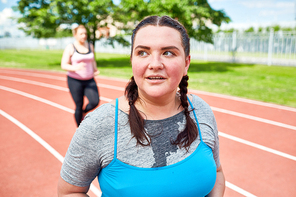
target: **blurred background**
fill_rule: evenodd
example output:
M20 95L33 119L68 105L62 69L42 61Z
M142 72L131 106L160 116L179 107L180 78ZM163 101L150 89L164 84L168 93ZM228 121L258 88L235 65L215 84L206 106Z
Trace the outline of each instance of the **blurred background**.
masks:
M153 14L163 15L167 14L181 21L189 31L191 38L191 50L192 58L202 60L253 63L272 65L296 66L296 0L242 0L238 1L230 0L188 1L175 0L162 3L156 0L152 1L126 0L89 1L87 5L80 1L71 1L57 0L53 1L1 0L0 5L0 49L64 49L67 44L73 42L71 28L79 23L87 26L92 40L95 44L97 52L120 53L129 54L129 43L130 33L135 24L145 16Z

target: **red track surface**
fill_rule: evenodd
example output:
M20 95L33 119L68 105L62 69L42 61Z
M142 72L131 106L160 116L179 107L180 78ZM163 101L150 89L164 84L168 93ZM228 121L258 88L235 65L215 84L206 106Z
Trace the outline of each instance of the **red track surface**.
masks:
M66 74L61 72L55 72L0 68L0 178L0 196L56 196L56 188L62 161L76 128L73 115L74 104L68 91L66 81ZM212 94L191 90L210 104L215 114L220 134L220 156L226 180L226 197L255 196L273 197L284 196L296 196L296 109L275 105L268 106L264 103ZM100 105L122 95L127 81L96 77L101 98ZM96 179L93 183L95 187L99 188ZM90 196L96 196L91 190Z

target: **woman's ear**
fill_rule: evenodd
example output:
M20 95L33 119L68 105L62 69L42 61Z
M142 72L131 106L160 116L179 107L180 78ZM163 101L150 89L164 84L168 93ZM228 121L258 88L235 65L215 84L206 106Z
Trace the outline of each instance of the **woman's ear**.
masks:
M191 59L191 57L189 54L185 59L185 66L183 76L187 75L187 74L189 67Z

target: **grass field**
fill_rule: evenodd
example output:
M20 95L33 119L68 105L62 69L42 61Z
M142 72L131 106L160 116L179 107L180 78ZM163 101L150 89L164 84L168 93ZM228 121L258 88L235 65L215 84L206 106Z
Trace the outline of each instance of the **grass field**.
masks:
M276 66L271 66L252 64L217 62L209 62L192 60L189 70L189 88L194 89L230 95L257 100L289 106L296 107L296 67ZM61 71L60 64L63 51L59 50L0 50L0 67L53 70ZM128 79L132 76L131 67L128 55L96 53L96 60L102 76L113 77Z

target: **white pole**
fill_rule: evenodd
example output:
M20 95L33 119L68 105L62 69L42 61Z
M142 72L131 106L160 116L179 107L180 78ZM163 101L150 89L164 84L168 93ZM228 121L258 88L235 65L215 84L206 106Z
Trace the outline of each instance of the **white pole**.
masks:
M268 66L271 66L272 64L272 59L273 47L273 43L274 31L271 27L270 32L269 40L268 55Z
M208 60L207 55L207 50L208 46L207 43L204 42L203 44L204 46L204 61L207 61Z
M232 61L235 62L235 58L236 46L237 48L236 43L236 31L233 31L232 40L232 57L233 55L232 59L233 57Z

